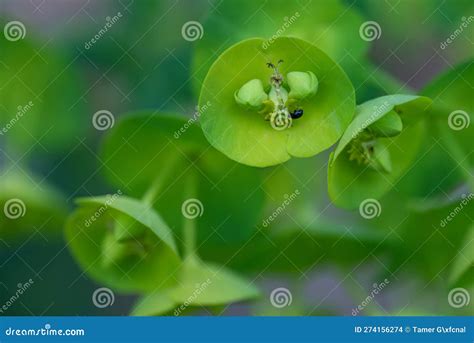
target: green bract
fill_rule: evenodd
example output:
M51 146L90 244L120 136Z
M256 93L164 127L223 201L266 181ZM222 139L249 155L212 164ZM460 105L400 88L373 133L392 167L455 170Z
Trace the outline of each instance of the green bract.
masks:
M425 97L406 95L391 95L382 97L369 101L357 106L356 116L343 135L336 149L331 155L328 170L328 190L332 201L339 206L351 208L359 206L365 199L378 198L390 189L410 164L417 152L424 133L424 122L419 120L431 104L431 100Z
M254 298L259 295L258 289L249 282L233 273L221 266L210 263L205 263L196 258L189 258L184 261L182 266L175 276L178 279L177 286L161 291L157 291L142 297L131 314L141 316L160 315L174 310L173 314L176 316L183 314L189 307L194 308L222 305Z
M142 202L117 193L111 196L78 199L80 207L71 215L66 226L66 236L71 250L81 267L92 277L102 283L121 291L148 291L167 287L176 281L169 276L179 267L180 260L171 230L156 212L146 204ZM140 234L126 240L113 237L117 230L123 231L128 230L130 226L124 227L123 218L129 218L129 223L140 227Z
M201 107L207 103L212 104L201 114L201 125L206 137L212 145L229 157L241 163L253 166L264 167L281 163L293 157L307 157L312 156L328 148L338 140L349 123L353 115L355 107L354 90L347 77L337 64L319 49L307 42L296 38L281 37L276 39L267 49L262 48L263 39L250 39L236 44L223 53L212 66L204 82L199 101ZM260 114L243 108L234 100L234 93L249 81L254 79L261 80L269 89L269 96L273 103ZM297 78L296 93L307 96L303 100L287 97L286 93L293 90L284 79L277 77L304 71L309 71L306 77L296 74L290 78L293 84ZM304 115L297 120L292 120L291 112L298 109L304 110ZM279 62L275 68L268 68L266 64ZM320 85L316 86L316 77Z

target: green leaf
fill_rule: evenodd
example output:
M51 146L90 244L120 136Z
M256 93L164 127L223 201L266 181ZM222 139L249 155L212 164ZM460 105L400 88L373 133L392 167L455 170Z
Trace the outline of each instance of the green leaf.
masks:
M134 199L115 195L107 197L82 198L77 201L81 205L70 217L66 225L66 236L70 247L74 256L83 269L94 279L121 291L149 291L159 288L167 287L175 281L169 276L178 267L180 260L171 231L158 214L146 204ZM143 237L134 237L126 241L117 241L112 234L118 218L122 219L125 216L132 219L143 226Z
M354 89L344 72L326 55L319 49L305 41L295 38L279 37L267 49L263 49L264 39L250 39L236 44L223 53L212 66L204 82L199 101L200 105L212 103L201 115L201 123L204 134L211 144L229 157L241 163L253 166L263 167L278 164L286 161L292 157L310 157L328 148L338 140L354 114ZM294 121L292 127L280 131L273 129L263 115L243 109L234 101L233 93L250 79L258 79L268 83L272 72L266 65L267 61L284 61L279 67L281 73L285 75L292 71L312 71L319 81L319 89L315 96L302 100L299 105L304 111L304 116Z
M183 221L182 204L187 200L184 192L185 180L191 173L197 175L198 180L197 199L201 202L203 210L197 218L199 246L205 248L201 243L211 241L223 243L242 242L254 232L254 227L262 212L264 194L260 186L260 171L235 163L211 147L204 137L200 128L195 123L187 121L184 117L156 115L148 112L122 117L108 133L102 147L102 157L108 167L105 176L117 187L136 197L142 197L156 178L160 178L164 170L172 160L176 160L172 168L172 176L162 180L163 184L156 197L154 205L174 231L180 236Z
M131 314L136 315L159 315L170 311L175 308L175 315L179 315L189 307L203 307L223 305L255 298L259 295L258 289L249 282L221 266L209 263L205 263L197 259L191 258L187 258L184 262L180 270L176 276L178 280L176 286L166 290L154 292L141 298Z
M335 151L331 156L328 169L328 189L332 202L339 206L346 208L356 208L366 199L378 199L391 189L404 173L418 153L418 149L422 141L425 130L425 124L420 119L429 107L430 99L423 97L404 95L396 95L392 96L386 96L369 101L357 107L356 116L344 134ZM370 131L372 125L392 111L397 112L403 123L404 128L399 135L392 137L379 136ZM361 153L356 150L355 157L350 143L355 140L367 133L372 137L370 142L373 155L367 164L356 159ZM357 145L369 144L368 143L352 143Z
M0 220L0 238L7 240L14 239L28 235L33 235L37 229L42 235L46 234L59 236L67 213L66 201L61 193L56 189L43 180L25 170L21 170L13 167L8 168L0 171L0 207L1 211ZM8 217L5 212L9 213Z

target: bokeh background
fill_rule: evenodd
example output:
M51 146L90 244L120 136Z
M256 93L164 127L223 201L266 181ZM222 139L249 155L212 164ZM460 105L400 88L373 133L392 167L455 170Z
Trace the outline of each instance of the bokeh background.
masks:
M284 5L270 1L193 1L125 0L113 1L67 0L0 0L0 21L2 29L9 21L20 21L25 27L25 37L14 42L0 36L0 123L4 127L20 106L33 105L7 133L0 135L0 194L3 201L15 194L26 200L28 220L20 223L2 220L0 226L0 304L5 303L20 285L33 278L34 284L3 315L128 315L136 296L116 294L114 306L101 310L92 304L91 295L100 285L91 280L76 264L63 237L64 218L74 207L75 197L112 193L116 190L104 180L105 165L98 154L99 145L106 132L98 130L92 125L92 116L99 110L110 111L117 122L125 112L147 109L179 113L190 117L194 113L200 84L210 63L230 44L245 38L276 32L297 10L302 18L287 30L315 36L315 42L341 65L354 83L358 102L389 93L417 92L437 75L474 56L474 24L470 24L453 42L443 49L440 45L474 13L474 4L467 0L435 1L431 0L287 1ZM380 248L378 243L353 240L350 247L362 253L341 263L337 257L344 254L346 241L353 234L348 229L355 220L353 216L332 206L327 198L325 169L319 156L311 159L317 173L308 173L301 186L307 188L309 182L316 185L311 210L315 213L326 207L329 217L345 220L343 228L328 225L328 231L340 232L331 239L314 237L317 242L329 245L334 254L311 254L312 247L303 245L295 252L287 251L289 259L277 256L292 272L282 272L264 267L247 268L248 262L236 263L235 268L254 279L263 291L262 298L254 303L235 304L215 313L224 315L271 314L314 314L347 315L370 293L373 283L389 278L391 284L366 307L361 315L394 314L466 314L447 305L448 284L442 269L423 278L423 270L446 244L441 238L421 257L412 249L398 268L391 268L384 257L396 254L404 248ZM293 290L293 305L281 311L268 306L268 294L279 285ZM381 36L372 42L361 39L358 28L366 21L376 21L381 27ZM203 25L202 37L194 42L183 38L182 27L188 21L197 21ZM113 25L94 43L90 42L108 21ZM399 243L409 239L400 232L389 237ZM311 263L292 263L301 255L307 255ZM411 230L424 227L421 217L411 224ZM209 258L219 262L219 253L209 254ZM396 213L399 202L387 205ZM472 207L462 215L473 217ZM377 234L382 235L388 227L381 227ZM195 314L209 314L206 309ZM438 188L435 193L448 193ZM436 169L424 173L436 174Z

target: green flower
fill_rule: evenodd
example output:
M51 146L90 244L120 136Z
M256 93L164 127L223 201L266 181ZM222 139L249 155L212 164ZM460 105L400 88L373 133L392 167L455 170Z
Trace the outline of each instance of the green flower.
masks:
M212 104L201 115L200 119L205 136L214 147L232 159L244 164L261 167L275 165L286 161L293 157L310 157L330 147L339 139L352 118L355 108L354 90L348 78L338 65L319 49L307 42L296 38L281 37L274 40L271 45L264 49L262 39L251 39L238 43L223 53L212 66L203 84L199 101L200 106L208 102ZM263 105L259 112L249 116L249 110L242 107L242 103L251 104L250 98L254 104ZM253 102L254 99L264 99L260 84L259 79L264 88L268 87L268 100ZM255 94L246 94L250 87L256 89ZM319 78L320 82L318 93L318 82ZM283 75L287 75L286 81Z
M391 95L374 99L357 106L356 116L343 135L336 149L331 155L328 170L328 190L332 201L341 207L352 208L358 207L363 200L370 198L379 198L392 188L402 174L408 167L417 153L425 132L425 122L420 120L431 104L431 100L425 97L406 95Z

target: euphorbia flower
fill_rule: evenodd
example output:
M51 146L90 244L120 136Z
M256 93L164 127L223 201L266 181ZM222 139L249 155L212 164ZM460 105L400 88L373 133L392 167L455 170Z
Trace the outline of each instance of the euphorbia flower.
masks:
M316 47L305 41L295 38L279 37L267 49L262 48L264 39L251 39L238 43L222 54L212 66L204 82L200 96L199 104L212 103L201 115L202 128L206 137L212 145L232 159L244 164L261 167L270 166L284 162L293 157L310 157L328 148L339 139L352 118L355 108L354 89L344 72L324 53Z

